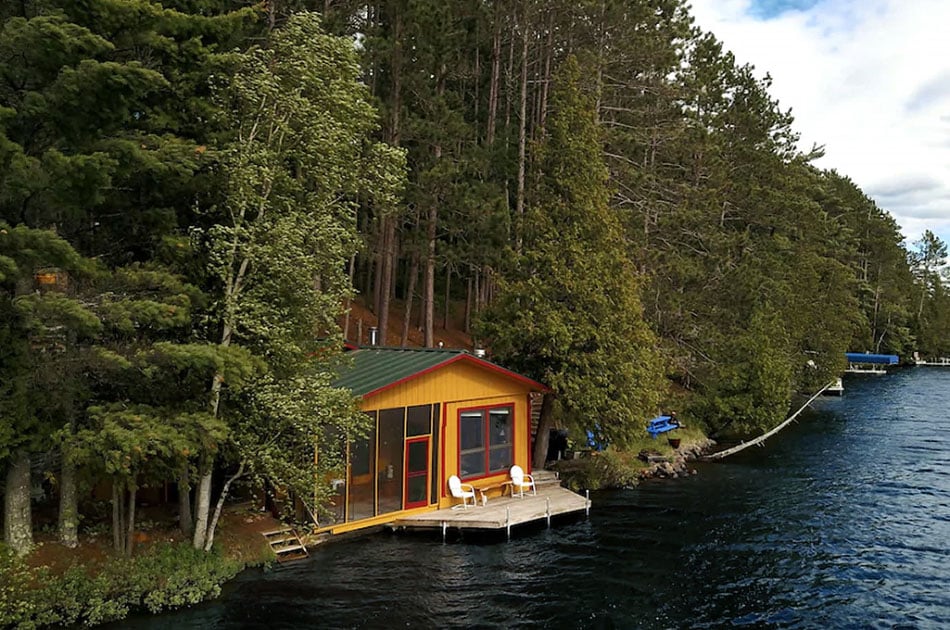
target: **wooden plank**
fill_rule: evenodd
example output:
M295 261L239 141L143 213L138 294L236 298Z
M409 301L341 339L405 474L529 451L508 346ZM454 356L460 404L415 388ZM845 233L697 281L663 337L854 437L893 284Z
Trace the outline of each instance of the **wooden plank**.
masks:
M288 527L277 530L274 530L266 532L262 532L262 536L268 537L279 534L285 534L294 530Z
M295 551L302 551L306 552L305 546L301 544L291 546L274 549L275 553L281 554L290 552Z
M545 519L549 516L554 516L587 510L588 503L586 498L559 486L550 486L538 489L538 495L527 495L523 498L515 497L496 498L489 501L487 505L460 510L443 509L397 519L394 523L395 527L418 528L440 528L444 524L449 527L467 529L489 529L498 530L513 526Z

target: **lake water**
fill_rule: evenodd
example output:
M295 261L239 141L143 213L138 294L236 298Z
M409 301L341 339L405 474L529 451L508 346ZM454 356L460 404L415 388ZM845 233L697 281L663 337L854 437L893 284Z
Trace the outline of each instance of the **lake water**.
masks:
M696 464L698 474L687 479L650 481L633 490L595 493L590 516L518 533L511 541L443 542L438 538L385 534L320 548L309 560L266 573L250 571L228 586L222 599L186 611L124 623L139 628L433 628L455 627L632 628L777 627L948 628L950 619L950 368L913 368L883 376L846 379L844 397L820 399L808 413L761 448L752 448L720 463Z

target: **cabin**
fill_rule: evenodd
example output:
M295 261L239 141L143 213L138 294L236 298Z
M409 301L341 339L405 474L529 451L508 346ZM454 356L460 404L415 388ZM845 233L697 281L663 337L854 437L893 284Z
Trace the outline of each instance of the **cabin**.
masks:
M544 385L462 350L389 348L372 346L351 351L352 362L333 384L348 389L361 398L361 410L371 418L370 436L348 442L346 475L333 480L332 513L329 523L321 519L319 531L336 534L392 522L399 518L454 506L458 502L448 493L447 482L451 474L487 493L500 493L513 464L531 472L531 393L548 391Z

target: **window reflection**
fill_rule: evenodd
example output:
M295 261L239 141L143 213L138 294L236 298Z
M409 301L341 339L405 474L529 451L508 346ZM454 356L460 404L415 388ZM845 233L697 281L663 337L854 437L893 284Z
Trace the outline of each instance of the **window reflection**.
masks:
M513 410L510 406L465 410L459 415L460 450L459 457L461 478L469 479L505 471L513 464Z

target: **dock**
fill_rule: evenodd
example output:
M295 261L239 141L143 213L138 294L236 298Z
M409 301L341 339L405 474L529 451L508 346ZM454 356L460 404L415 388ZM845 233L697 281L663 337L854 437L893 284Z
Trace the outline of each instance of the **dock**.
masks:
M950 367L950 358L941 357L936 359L924 360L919 359L914 363L918 366Z
M558 485L539 485L536 495L525 494L524 498L504 496L491 498L486 503L462 509L443 509L415 515L401 517L392 524L393 528L442 530L444 536L447 529L504 531L509 535L512 527L528 523L546 520L549 525L552 517L565 514L583 512L588 514L591 503L589 499Z
M899 356L893 355L852 352L846 352L845 355L848 365L844 372L854 374L860 374L883 375L887 373L886 368L889 366L896 366L899 362Z

